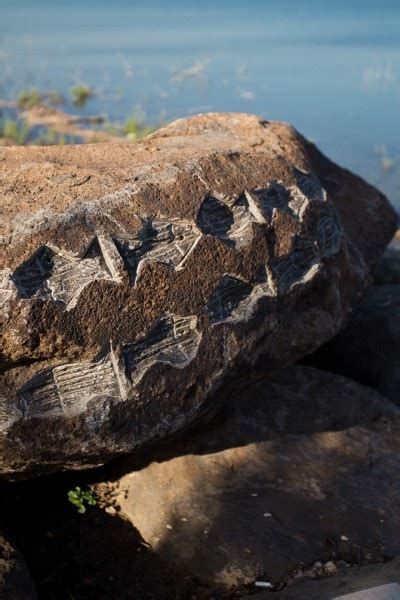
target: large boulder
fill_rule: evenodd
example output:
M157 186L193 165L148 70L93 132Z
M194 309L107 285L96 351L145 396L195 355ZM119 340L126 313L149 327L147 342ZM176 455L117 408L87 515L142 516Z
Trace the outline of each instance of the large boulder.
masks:
M6 600L37 600L37 595L27 567L23 558L19 551L10 540L1 533L0 536L0 598Z
M5 148L0 161L0 244L1 351L0 416L0 472L14 476L101 463L109 458L174 433L198 418L225 379L250 369L262 356L265 373L310 353L340 330L368 283L371 271L394 231L398 220L386 200L377 190L328 160L289 125L240 114L211 114L177 121L142 141L64 148Z
M340 373L353 378L361 383L374 387L398 404L400 404L400 285L377 285L368 290L360 305L346 328L329 343L320 348L316 353L307 359L308 363Z
M349 563L375 562L400 555L400 507L397 501L400 491L400 409L377 392L338 375L303 366L292 366L269 378L246 381L242 392L233 395L223 411L207 426L191 432L184 440L146 456L147 464L134 457L120 458L113 476L116 498L125 519L129 519L158 554L192 573L205 585L225 591L262 580L278 587L290 579L296 571L306 570L317 561L345 561Z

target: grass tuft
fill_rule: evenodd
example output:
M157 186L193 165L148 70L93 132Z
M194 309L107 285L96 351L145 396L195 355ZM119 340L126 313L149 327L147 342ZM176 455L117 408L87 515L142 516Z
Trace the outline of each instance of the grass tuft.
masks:
M22 90L19 94L17 98L17 104L20 109L29 109L37 106L42 103L43 97L41 93L36 89L29 90Z
M70 89L70 94L72 101L75 106L84 106L89 99L93 96L93 89L88 86L83 84L75 86Z
M19 145L24 145L28 140L31 131L31 127L24 121L19 121L15 119L6 119L0 126L0 137L8 139L14 142Z

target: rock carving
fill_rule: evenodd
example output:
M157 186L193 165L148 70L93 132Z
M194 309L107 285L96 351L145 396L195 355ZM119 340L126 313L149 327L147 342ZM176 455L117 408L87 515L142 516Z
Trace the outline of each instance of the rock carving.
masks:
M163 316L146 338L136 343L124 346L123 351L129 376L133 384L137 384L151 366L158 362L168 364L178 368L182 368L191 362L196 356L201 337L197 329L197 319L193 317L179 317L172 315Z
M0 180L5 191L0 196L0 244L4 251L0 256L0 473L26 473L97 463L183 429L201 415L225 379L264 356L267 373L311 353L340 330L366 287L370 269L393 234L398 219L385 199L376 189L332 163L287 124L269 122L250 115L211 114L181 120L134 144L123 144L47 149L7 149L6 161L0 162ZM71 178L72 171L87 181L78 191L60 182L54 202L54 178ZM330 180L338 181L338 187L329 189ZM18 186L11 185L18 172Z
M119 251L124 261L133 283L135 283L139 275L141 267L145 261L158 261L172 266L178 269L183 268L184 262L194 249L201 236L192 223L160 220L146 221L140 234L136 237L118 238L116 242Z

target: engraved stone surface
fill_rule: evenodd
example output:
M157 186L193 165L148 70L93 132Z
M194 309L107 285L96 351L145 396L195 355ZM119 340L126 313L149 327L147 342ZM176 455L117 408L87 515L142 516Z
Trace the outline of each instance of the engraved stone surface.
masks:
M55 416L62 416L71 417L83 413L90 402L114 399L120 402L121 398L118 376L115 372L113 362L110 357L98 362L79 362L70 364L60 365L41 373L27 382L20 391L20 408L23 418L45 418Z
M249 241L251 234L251 223L256 220L249 208L249 202L245 195L242 194L231 202L218 199L215 195L210 195L205 198L200 208L197 219L197 223L201 231L205 234L213 235L231 245L239 247Z
M119 281L117 270L121 271L121 265L115 265L115 256L122 262L112 240L108 244L104 236L98 236L93 239L83 257L78 256L44 245L31 257L16 268L12 276L5 270L0 275L0 302L4 305L15 295L22 299L37 298L59 302L69 310L76 304L80 294L85 287L96 280L114 280ZM113 256L109 250L111 243L114 247ZM16 293L12 288L13 283Z
M0 432L7 429L15 422L22 418L22 412L18 406L14 401L10 401L4 396L0 395Z
M297 196L303 195L306 198L311 201L325 201L327 196L326 195L326 191L322 188L318 179L315 174L305 172L295 167L294 170L294 174L296 181L297 186L294 189L294 195Z
M396 216L382 194L349 172L333 164L287 124L268 122L251 115L210 114L177 121L138 143L39 149L8 148L1 163L0 226L0 472L11 476L61 468L97 463L183 429L201 415L225 380L262 361L267 372L310 353L340 330L369 282L370 269L379 258L395 228ZM70 185L72 173L84 182L78 190ZM18 186L8 184L18 171ZM58 180L56 199L52 181ZM331 180L339 182L332 192ZM7 449L13 447L12 461Z
M53 269L51 275L47 281L47 286L53 299L63 303L67 309L71 309L77 302L80 294L85 287L94 281L103 279L108 280L114 279L108 270L97 238L95 239L82 259L71 256L60 254L53 257Z
M137 383L153 364L160 362L176 367L182 368L191 362L196 355L201 337L197 330L197 319L193 317L178 317L170 315L162 318L144 340L124 347L123 351L126 362L126 367L132 382Z
M265 189L255 189L248 193L248 195L258 207L263 216L263 221L268 223L272 221L274 211L279 210L285 211L291 214L292 212L290 204L293 199L292 198L291 191L281 183L274 181Z
M14 283L12 279L12 272L10 269L6 269L0 272L0 322L7 317L11 300L16 297L17 291Z
M140 268L144 261L159 261L172 266L178 269L183 267L184 262L193 249L200 238L200 232L196 231L194 224L187 222L172 222L161 220L147 221L138 237L124 239L122 238L116 240L117 246L120 253L123 258L132 280L134 283L139 274Z
M316 245L310 240L297 237L293 240L292 250L289 255L271 261L270 268L277 295L282 295L287 293L292 290L293 286L302 284L313 277L318 271L320 260Z
M240 305L242 301L250 295L252 291L252 286L247 283L233 277L228 276L224 276L210 297L208 303L207 309L210 316L210 320L214 323L223 321L230 317Z
M48 246L42 246L27 260L14 271L12 278L17 289L19 297L25 299L31 298L35 296L39 296L43 293L43 289L46 285L46 281L50 278L53 272L54 262L54 253Z

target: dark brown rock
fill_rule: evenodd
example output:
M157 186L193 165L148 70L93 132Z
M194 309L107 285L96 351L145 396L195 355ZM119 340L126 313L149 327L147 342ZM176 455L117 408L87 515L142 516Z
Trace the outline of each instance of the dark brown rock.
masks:
M6 600L37 600L36 592L28 570L21 554L15 547L4 535L0 534L0 598Z
M344 331L313 355L307 359L308 363L346 375L366 385L376 388L396 403L400 405L400 285L377 285L368 290L360 306Z
M398 219L381 193L331 162L288 125L241 114L209 114L175 122L142 141L67 148L5 148L0 163L1 196L0 201L0 294L2 301L0 411L0 473L18 475L95 464L180 430L196 419L225 378L251 368L262 355L265 373L310 353L340 330L369 280L370 272L393 233Z
M399 231L398 234L385 251L379 264L374 274L374 281L376 285L385 285L400 284L400 242Z
M204 585L225 590L245 584L252 585L259 579L279 585L291 578L295 572L317 561L344 560L350 563L377 562L400 554L398 497L400 490L400 410L375 391L343 377L304 366L294 366L281 371L271 378L243 382L243 391L233 396L223 412L208 426L193 432L181 443L153 454L151 463L146 466L129 457L119 460L118 468L125 474L117 481L118 499L124 518L128 518L157 553L197 576Z

